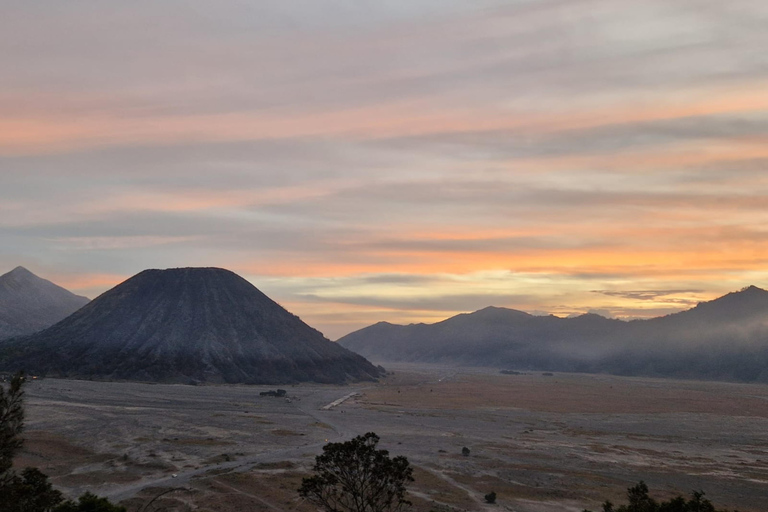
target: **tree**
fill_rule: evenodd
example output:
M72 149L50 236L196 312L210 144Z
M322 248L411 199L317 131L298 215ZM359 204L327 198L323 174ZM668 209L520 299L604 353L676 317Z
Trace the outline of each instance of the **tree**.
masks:
M605 501L602 505L602 512L656 512L660 509L658 503L649 496L649 490L646 484L642 480L638 484L627 489L627 496L629 503L628 505L622 505L615 509L613 503L609 501ZM585 508L584 512L591 512Z
M24 426L23 393L22 386L25 380L24 375L20 372L13 377L7 391L5 386L0 385L0 485L8 479L12 478L11 471L14 456L24 443L20 436Z
M298 491L300 496L321 507L328 512L376 512L397 511L412 504L405 499L406 484L413 481L412 475L413 469L406 458L402 456L390 458L387 450L375 449L380 439L373 431L345 442L325 444L322 455L317 456L313 470L316 474L302 480L302 484Z
M0 512L49 512L63 499L61 493L53 488L46 475L35 468L27 467L19 475L14 472L9 472L9 477L0 489L0 494L4 498L0 504Z
M497 497L496 493L493 491L484 496L486 502L490 504L494 504L496 501L496 497Z
M469 456L470 454L470 449L466 447L463 447L461 452L463 456Z
M658 508L658 504L649 495L649 490L644 481L640 481L638 484L627 489L627 496L629 503L627 507L627 512L655 512Z

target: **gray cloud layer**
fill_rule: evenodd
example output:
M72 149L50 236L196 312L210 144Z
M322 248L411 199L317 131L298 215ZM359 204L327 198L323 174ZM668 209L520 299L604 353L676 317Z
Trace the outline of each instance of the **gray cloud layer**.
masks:
M568 301L599 288L601 302L574 305L578 312L596 308L627 316L688 304L696 298L764 278L768 192L764 138L768 135L768 29L768 3L756 1L490 1L430 0L385 2L233 1L214 2L6 2L0 24L0 69L6 70L0 88L0 271L24 263L72 283L76 291L95 295L116 280L149 267L225 265L267 284L280 300L307 307L309 318L322 329L326 320L334 336L371 318L312 309L329 302L406 312L410 308L463 311L491 303L564 312ZM504 279L509 290L477 290L488 284L482 272L521 271ZM450 292L448 274L467 277L452 284L469 289ZM85 278L93 273L108 276L95 284Z

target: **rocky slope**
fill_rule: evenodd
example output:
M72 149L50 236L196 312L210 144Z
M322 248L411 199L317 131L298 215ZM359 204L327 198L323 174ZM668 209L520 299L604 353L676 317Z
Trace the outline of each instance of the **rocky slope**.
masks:
M87 298L73 294L67 290L35 275L23 267L19 266L0 277L0 339L35 333L52 325L73 313L89 302Z
M38 334L0 346L0 369L9 370L24 368L29 372L48 376L174 382L284 383L306 381L337 383L353 380L372 380L378 376L378 370L362 357L334 343L274 302L243 278L227 270L212 268L184 268L164 270L146 270L108 291L73 315Z

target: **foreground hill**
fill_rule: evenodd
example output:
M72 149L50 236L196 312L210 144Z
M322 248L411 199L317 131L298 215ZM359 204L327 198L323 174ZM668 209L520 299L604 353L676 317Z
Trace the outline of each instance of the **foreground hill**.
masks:
M52 325L73 313L89 302L86 297L78 296L65 289L37 276L23 267L19 266L0 277L0 339L35 333Z
M648 320L622 321L608 319L592 314L571 318L533 316L520 311L491 307L469 314L462 314L434 324L395 325L381 322L352 333L338 340L340 344L369 358L381 361L426 362L538 370L600 372L621 374L768 382L768 292L756 287L750 287L709 302L705 302L688 311Z
M146 270L108 291L74 314L42 332L0 345L0 369L11 370L22 368L29 372L46 376L174 382L203 381L241 383L278 383L309 381L336 383L351 380L373 380L379 375L377 369L362 357L334 343L277 304L244 279L227 270L212 268L184 268L164 270Z

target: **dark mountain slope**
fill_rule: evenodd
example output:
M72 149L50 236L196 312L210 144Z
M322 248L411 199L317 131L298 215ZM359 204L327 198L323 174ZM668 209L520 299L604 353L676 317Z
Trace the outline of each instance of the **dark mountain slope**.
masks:
M768 291L750 287L709 302L702 303L690 310L654 319L628 322L613 320L590 314L573 318L539 317L503 308L487 308L474 313L458 315L436 324L400 326L382 323L359 330L340 339L339 343L374 360L385 361L430 362L539 370L605 372L629 375L645 375L747 381L768 381Z
M333 382L375 379L379 373L367 360L326 339L323 335L277 304L244 279L227 270L211 268L186 268L144 271L105 293L76 313L41 333L14 342L0 352L0 368L9 369L23 367L28 371L51 376L181 382L193 380L218 382L279 383L302 381Z
M0 339L29 334L45 329L73 313L89 302L87 298L75 295L47 280L38 277L23 267L20 266L0 277Z
M615 372L636 375L650 375L655 374L691 378L768 382L768 292L753 285L738 292L733 292L714 300L701 303L689 310L666 316L642 321L631 321L621 333L624 349L600 363Z
M648 329L667 330L674 330L679 335L686 335L693 338L713 338L713 331L729 330L733 335L738 331L745 333L752 333L755 329L759 330L768 323L768 292L753 285L738 292L733 292L711 301L700 303L692 309L642 322Z

